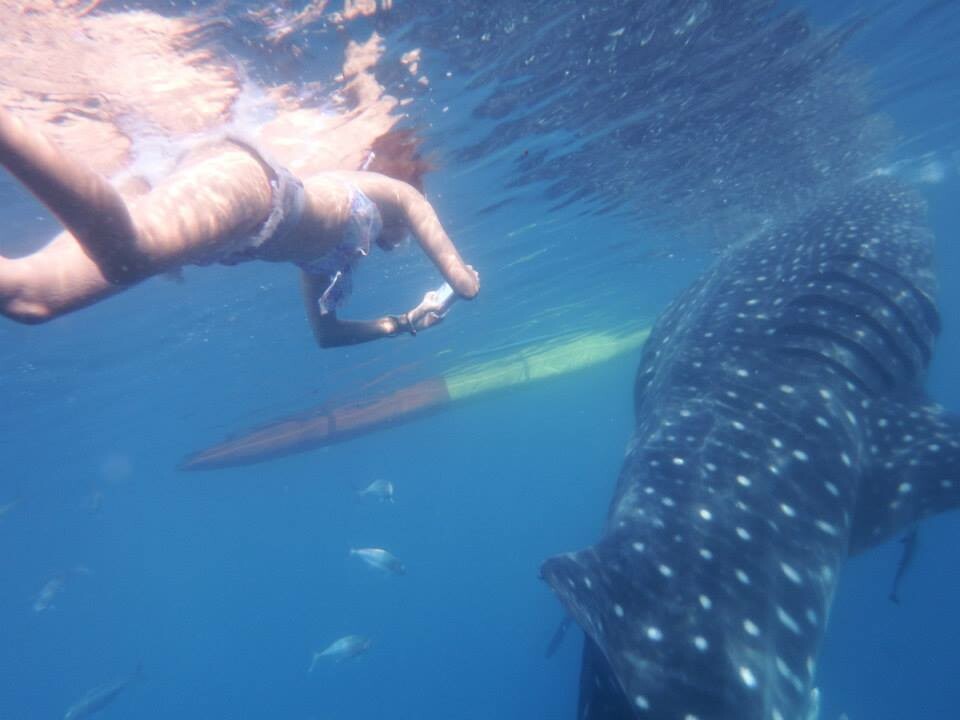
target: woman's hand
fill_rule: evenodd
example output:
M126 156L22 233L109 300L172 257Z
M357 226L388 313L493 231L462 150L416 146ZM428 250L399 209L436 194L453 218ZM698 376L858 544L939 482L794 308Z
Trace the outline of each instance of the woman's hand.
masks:
M469 300L473 299L479 292L480 288L480 281L479 274L471 265L463 265L462 269L454 270L452 274L451 285L459 297Z
M349 174L350 180L378 206L385 225L398 224L405 226L413 233L424 252L461 299L472 300L480 290L479 276L475 269L465 264L443 227L433 207L420 192L406 183L373 172L358 172Z
M426 329L441 322L447 309L436 291L429 291L424 296L421 302L414 308L407 313L410 323L417 331Z

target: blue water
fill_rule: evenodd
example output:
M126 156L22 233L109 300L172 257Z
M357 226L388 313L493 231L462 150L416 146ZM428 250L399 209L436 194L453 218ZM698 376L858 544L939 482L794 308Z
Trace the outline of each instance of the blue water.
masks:
M417 337L321 353L305 327L293 269L266 265L188 269L184 284L161 279L43 327L0 323L0 504L21 499L0 521L0 720L60 717L86 690L143 668L145 676L103 713L103 718L574 718L581 637L574 629L552 660L542 656L562 610L536 574L546 556L587 546L598 534L631 428L633 357L454 408L440 415L313 452L244 468L189 475L174 468L182 456L241 430L351 394L392 367L411 367L393 383L443 372L465 356L519 341L588 328L646 324L738 233L869 167L889 167L920 183L938 242L944 329L928 385L934 398L959 411L960 304L957 195L960 190L960 75L954 70L960 15L951 3L860 3L864 23L824 67L811 64L809 45L797 45L791 78L808 70L820 92L792 110L778 105L769 63L742 63L738 87L720 85L710 54L686 39L658 3L596 3L585 21L571 3L395 2L394 13L376 25L399 48L421 44L432 87L420 92L409 112L438 164L426 188L462 253L482 273L483 291L474 304L459 303L443 326ZM849 562L836 599L819 669L824 719L957 718L956 649L960 640L957 518L949 514L926 523L898 608L887 599L900 547L895 542ZM426 262L413 250L366 264L350 311L360 317L410 305L438 279ZM4 255L41 245L57 228L48 214L4 176L0 181ZM750 16L758 38L776 13L763 2L674 2L677 18L699 13L698 33L722 39L738 13ZM661 83L642 75L641 54L616 61L617 46L642 30L653 27L669 65ZM307 672L312 652L351 632L374 639L364 658ZM387 546L410 568L405 577L381 577L346 555L350 546ZM820 29L840 26L854 15L833 3L793 4ZM358 502L356 492L377 477L397 487L394 505ZM317 49L297 70L299 79L327 78L330 60ZM51 578L63 582L51 609L35 613L33 601ZM315 46L338 54L346 38L326 34ZM559 41L538 24L553 16L567 38ZM785 127L803 139L787 149L776 140ZM873 137L877 112L885 116L882 141ZM662 122L652 133L643 111ZM943 176L931 183L932 162Z

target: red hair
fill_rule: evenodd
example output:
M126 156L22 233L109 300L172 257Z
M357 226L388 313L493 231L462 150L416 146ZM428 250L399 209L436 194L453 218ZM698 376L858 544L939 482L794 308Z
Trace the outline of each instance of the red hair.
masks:
M423 176L434 168L433 164L424 158L420 151L421 139L410 129L392 130L376 139L371 148L373 158L366 170L379 173L407 183L423 193Z

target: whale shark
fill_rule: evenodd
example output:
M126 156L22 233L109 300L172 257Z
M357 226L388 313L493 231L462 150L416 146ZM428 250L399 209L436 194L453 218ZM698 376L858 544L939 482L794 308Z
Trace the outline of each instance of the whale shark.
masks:
M908 186L886 177L852 182L789 221L733 246L662 314L644 348L634 387L635 425L599 542L587 549L548 558L540 573L585 633L578 714L582 720L649 718L660 720L799 720L817 715L816 664L840 570L847 557L869 549L960 502L960 433L957 419L929 399L922 388L940 323L935 298L933 241L923 201Z

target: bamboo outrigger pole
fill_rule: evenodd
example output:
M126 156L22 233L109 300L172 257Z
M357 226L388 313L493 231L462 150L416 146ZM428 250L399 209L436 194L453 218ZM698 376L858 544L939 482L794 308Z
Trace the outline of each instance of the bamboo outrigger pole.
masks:
M624 334L603 332L585 333L574 338L531 345L504 356L419 382L371 401L344 405L318 412L311 416L284 419L190 455L178 466L184 470L210 470L255 463L317 448L410 421L468 399L579 371L640 348L650 333L648 328Z

